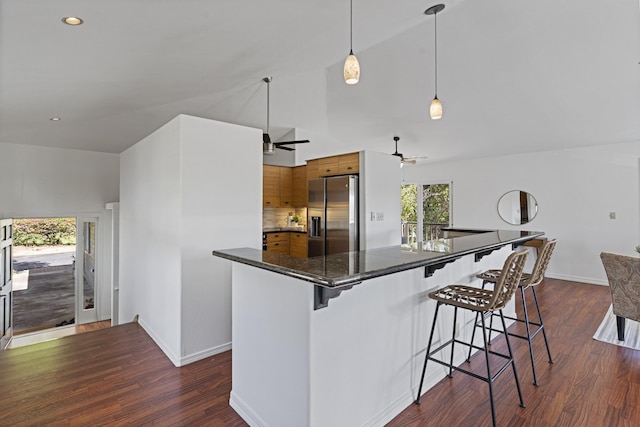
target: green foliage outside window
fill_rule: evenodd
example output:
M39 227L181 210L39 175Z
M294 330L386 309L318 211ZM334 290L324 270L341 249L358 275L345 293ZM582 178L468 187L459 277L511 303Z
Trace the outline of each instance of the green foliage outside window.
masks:
M66 245L75 245L76 241L76 222L75 218L40 218L36 219L13 219L13 242L14 246L33 246Z
M432 224L449 224L449 192L450 186L446 184L423 185L424 217L424 222Z

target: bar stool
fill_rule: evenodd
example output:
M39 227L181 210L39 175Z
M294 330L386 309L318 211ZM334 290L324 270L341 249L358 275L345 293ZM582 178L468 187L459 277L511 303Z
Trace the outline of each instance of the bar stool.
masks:
M510 254L506 260L493 290L483 289L461 285L450 285L430 293L429 297L437 301L434 317L429 339L419 388L415 403L419 404L428 360L433 361L449 368L448 376L452 377L452 370L463 372L488 383L493 425L496 426L496 420L493 389L492 385L496 378L511 365L515 379L521 407L525 406L523 400L508 334L504 334L509 354L503 354L489 350L486 334L484 332L486 328L485 317L497 311L506 332L506 326L502 310L512 296L520 281L528 251L521 251ZM483 347L461 341L455 338L455 334L458 308L470 310L479 314L482 321L484 343ZM453 365L454 344L461 344L484 351L487 373L486 377ZM454 306L453 331L452 339L443 344L433 351L431 348L439 309L442 304ZM489 353L507 360L493 375L490 367ZM451 354L448 362L437 359L433 355L445 348L451 343Z
M529 347L529 351L533 374L533 384L538 386L533 350L532 345L532 340L538 333L542 331L549 361L549 363L553 363L549 345L544 326L535 287L542 282L550 259L558 240L554 239L546 242L539 251L534 267L531 273L523 273L518 286L520 290L522 303L523 307L524 319L520 319L516 317L504 316L505 318L519 322L524 323L526 328L526 336L521 335L508 331L508 335L528 341ZM538 322L530 320L526 304L525 293L525 289L531 289L537 310L538 318ZM501 275L501 270L489 270L475 276L483 280L483 289L487 283L497 284L497 278ZM491 318L489 332L494 331ZM531 329L531 325L536 327L532 333ZM472 341L475 334L475 327L472 335ZM476 315L476 327L480 326L477 321Z

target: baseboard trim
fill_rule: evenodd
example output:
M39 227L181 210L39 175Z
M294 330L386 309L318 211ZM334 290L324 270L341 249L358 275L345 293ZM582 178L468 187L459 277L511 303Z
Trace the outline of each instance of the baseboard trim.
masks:
M249 408L242 399L237 396L232 390L230 394L229 404L241 417L246 422L252 427L268 427L268 424L263 420Z
M139 319L138 323L152 339L165 354L169 359L176 367L180 367L180 358L175 355L171 352L169 348L155 331L145 323L143 319Z
M218 354L222 353L226 351L231 350L232 346L231 342L201 351L190 355L184 356L180 359L180 366L183 366Z
M176 367L180 367L221 353L226 351L231 350L232 346L231 342L227 343L189 355L179 357L170 351L169 348L151 328L142 319L138 319L138 323L159 347Z
M567 275L551 273L546 273L545 277L556 279L569 281L590 284L605 286L608 286L608 281L604 280L585 277Z

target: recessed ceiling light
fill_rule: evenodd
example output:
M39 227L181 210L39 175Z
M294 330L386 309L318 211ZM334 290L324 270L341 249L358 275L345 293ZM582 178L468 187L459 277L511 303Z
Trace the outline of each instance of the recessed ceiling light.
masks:
M59 121L62 119L59 117L53 117L49 119L52 121Z
M84 21L80 18L71 16L70 17L66 17L62 18L62 22L68 25L77 26L77 25L81 25L83 22Z

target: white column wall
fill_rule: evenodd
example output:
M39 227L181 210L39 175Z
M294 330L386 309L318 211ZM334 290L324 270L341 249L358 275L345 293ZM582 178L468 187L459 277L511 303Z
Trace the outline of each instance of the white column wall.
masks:
M127 320L139 313L139 321L175 365L179 366L231 348L231 271L229 265L211 255L211 250L245 246L261 248L262 171L261 130L184 115L180 115L121 155L120 250L120 317Z
M188 116L181 116L181 156L182 160L181 187L181 216L182 310L181 323L183 363L199 358L201 354L217 353L231 348L231 267L228 262L211 255L211 250L238 247L251 247L260 249L262 244L262 171L261 130Z
M394 245L400 245L401 241L400 225L401 221L401 204L400 193L401 183L400 162L398 157L387 154L370 151L362 151L360 155L360 211L361 249L370 249ZM384 216L382 220L372 220L371 215L372 211L376 214L380 213Z
M549 277L606 285L606 276L599 257L601 250L636 256L634 249L640 242L640 197L639 172L640 142L632 142L574 149L523 154L443 163L431 163L403 168L404 183L429 183L453 181L453 226L493 229L518 229L544 231L547 237L558 238L558 243L547 271ZM500 197L509 190L523 190L532 194L538 202L538 213L534 220L524 226L510 226L500 219L497 212L497 204ZM610 212L615 212L616 219L609 219Z
M180 182L180 119L176 118L121 154L120 203L120 320L127 322L139 314L139 322L175 365L180 359L181 283L181 258L180 249L181 227Z

